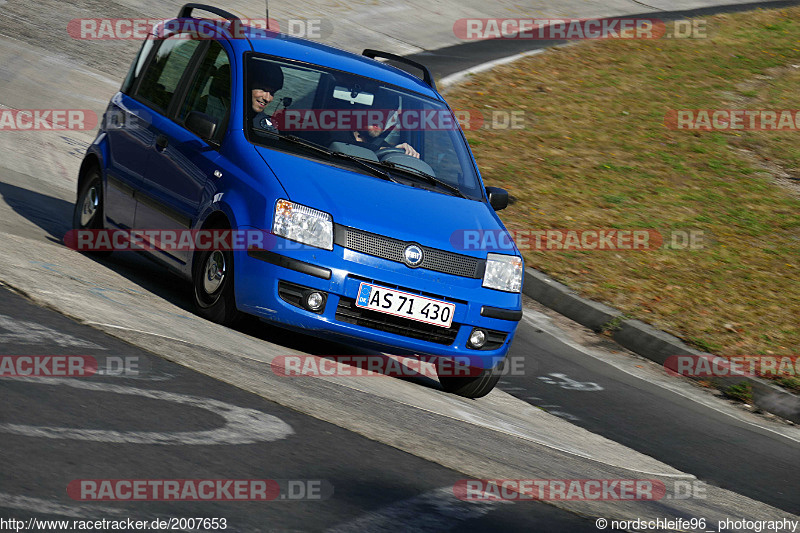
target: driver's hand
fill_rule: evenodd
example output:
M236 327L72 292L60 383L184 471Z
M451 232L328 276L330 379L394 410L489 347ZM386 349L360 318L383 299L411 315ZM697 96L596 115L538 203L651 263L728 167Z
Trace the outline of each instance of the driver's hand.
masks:
M413 157L418 158L420 157L420 154L412 147L407 143L404 143L397 145L396 148L403 149L405 152L405 154Z

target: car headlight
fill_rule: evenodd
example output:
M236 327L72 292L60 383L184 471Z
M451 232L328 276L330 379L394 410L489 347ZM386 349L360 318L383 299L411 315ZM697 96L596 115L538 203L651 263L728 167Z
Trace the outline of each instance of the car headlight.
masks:
M486 267L483 280L483 287L509 292L513 292L520 293L522 284L523 270L522 258L516 256L490 253L487 257Z
M287 239L295 241L312 246L329 250L333 250L333 222L330 214L282 199L276 203L272 232Z

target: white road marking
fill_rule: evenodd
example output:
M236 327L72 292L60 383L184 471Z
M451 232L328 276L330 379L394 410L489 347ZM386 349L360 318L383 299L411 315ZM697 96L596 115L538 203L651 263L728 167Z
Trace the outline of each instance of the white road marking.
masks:
M23 496L14 495L5 493L0 493L0 507L17 509L22 511L69 517L79 519L87 519L91 517L113 516L126 517L131 515L131 511L126 509L93 505L79 505L74 503L69 505L60 504L49 500Z
M581 419L569 413L559 410L547 410L548 413L573 422L577 422Z
M168 392L142 389L112 384L82 381L77 379L28 377L22 378L2 378L5 379L50 385L58 384L85 390L136 396L186 405L206 410L223 417L226 423L223 427L212 430L180 432L123 431L34 426L6 423L0 424L0 432L33 437L85 440L99 442L146 444L192 445L222 445L247 444L279 440L295 433L291 427L279 418L251 409L244 408L216 400Z
M453 491L453 486L448 486L432 490L412 498L391 504L334 527L327 529L325 533L358 533L366 531L373 533L403 531L407 533L439 532L455 530L461 522L480 518L495 509L498 505L512 503L505 501L463 501L456 498Z
M597 360L609 365L631 376L676 394L726 416L783 437L795 442L800 442L800 435L795 428L777 430L744 417L737 411L719 409L717 405L718 399L714 398L705 398L692 391L688 393L680 388L687 385L680 382L667 384L654 381L641 373L627 368L631 360L627 355L614 356L610 354L589 349L576 342L572 341L563 330L553 325L547 315L526 309L523 316L523 320L533 327L553 337L563 344Z
M657 472L633 468L629 466L622 466L616 463L596 458L589 453L561 445L541 438L517 424L498 420L497 416L490 417L477 414L472 414L462 409L455 409L451 414L435 409L429 409L416 404L404 401L398 398L393 398L392 402L425 412L462 422L526 440L551 449L611 466L620 467L643 474L661 476L671 478L679 478L694 479L695 475L683 473ZM202 345L190 341L178 339L159 334L118 325L90 322L86 323L98 327L106 327L124 330L168 339L204 348ZM261 359L240 353L235 356L244 360L264 364L270 364ZM370 392L350 383L339 381L340 386L362 392ZM454 399L450 401L458 401Z
M99 368L95 375L111 378L128 379L143 381L152 381L157 382L168 381L174 378L174 374L162 372L141 372L137 375L123 372L122 373L114 372L109 372L105 369Z
M537 407L545 410L550 414L572 421L579 421L579 418L571 414L561 410L560 409L562 406L555 404L549 404L547 405L537 405Z
M137 521L142 520L150 522L154 519L168 519L171 515L137 515L133 510L95 505L81 505L74 503L66 505L43 499L4 493L0 493L0 508L14 509L26 512L72 518L74 519L92 521L104 518L120 520L130 518ZM191 531L186 529L176 529L180 531Z
M539 379L548 384L557 385L562 389L575 391L590 392L600 391L605 390L601 386L593 382L581 382L568 378L566 374L560 373L551 373L546 376L539 376Z
M543 53L546 49L537 49L490 61L465 70L454 73L444 77L437 81L437 84L440 88L445 89L462 81L466 78L471 75L489 70L500 65L510 63L529 56Z
M9 344L46 344L51 343L63 347L76 347L103 350L107 349L91 342L83 340L55 330L34 322L18 320L6 315L0 315L0 330L4 330L8 333L0 333L0 343Z
M203 347L202 345L194 343L191 341L148 331L132 328L125 326L107 323L88 321L84 324L99 328L107 328L118 329L161 338L195 346ZM257 359L253 359L251 360L260 361Z

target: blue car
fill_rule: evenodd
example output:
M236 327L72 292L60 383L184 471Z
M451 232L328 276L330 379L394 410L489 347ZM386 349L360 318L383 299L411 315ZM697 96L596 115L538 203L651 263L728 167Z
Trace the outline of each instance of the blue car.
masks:
M139 247L191 283L198 315L228 325L247 314L292 330L401 355L429 356L438 363L440 382L446 391L472 398L484 396L495 387L520 318L523 261L496 212L508 206L507 191L484 186L475 161L454 113L438 92L429 69L410 60L371 49L362 55L246 25L232 14L211 6L187 3L176 18L152 28L119 91L111 99L98 132L81 165L73 227L82 232L115 232L149 244ZM453 361L467 362L469 373L442 371ZM212 13L216 18L196 18L196 9ZM377 59L390 60L403 66L402 70ZM184 235L195 240L187 247Z

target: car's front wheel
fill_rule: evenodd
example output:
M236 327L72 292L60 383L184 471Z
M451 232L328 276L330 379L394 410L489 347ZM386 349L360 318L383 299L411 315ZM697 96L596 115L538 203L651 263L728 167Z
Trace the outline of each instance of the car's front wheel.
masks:
M103 229L104 205L104 199L100 171L95 166L88 170L79 193L74 207L73 214L72 226L74 230L94 230ZM105 256L112 252L108 250L99 251L95 250L90 253L99 256Z
M200 316L217 323L225 325L231 325L237 322L242 316L236 307L234 289L234 282L233 253L228 250L206 250L198 253L194 263L193 272L193 288L195 305Z
M437 370L440 383L442 387L446 392L473 399L485 396L494 389L497 383L502 376L505 363L505 358L500 363L493 368L480 370L472 368L470 374L475 374L468 377L445 375L448 373L452 374L452 369L447 372L442 372L441 367L437 366ZM453 368L449 365L447 368Z

